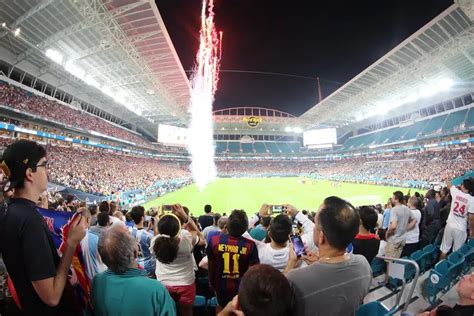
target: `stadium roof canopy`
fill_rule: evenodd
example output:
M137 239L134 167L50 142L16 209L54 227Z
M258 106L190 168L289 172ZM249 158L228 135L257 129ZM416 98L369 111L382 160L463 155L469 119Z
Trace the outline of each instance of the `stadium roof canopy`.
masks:
M0 7L0 59L4 59L11 64L68 93L128 121L132 121L156 135L156 123L165 122L178 125L186 122L189 97L189 83L154 1L149 0L16 0L1 2ZM14 34L19 27L19 34Z
M313 127L332 126L348 130L367 125L386 118L414 111L423 107L437 103L441 100L458 96L462 93L472 91L474 84L474 3L470 0L460 0L385 55L343 86L302 115L300 119L304 122L307 129Z

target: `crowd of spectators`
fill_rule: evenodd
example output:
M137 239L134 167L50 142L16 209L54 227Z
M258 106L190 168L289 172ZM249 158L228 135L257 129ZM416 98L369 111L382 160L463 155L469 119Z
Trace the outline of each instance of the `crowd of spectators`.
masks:
M167 162L161 161L151 158L144 158L120 155L102 150L101 151L81 150L70 147L49 146L48 151L49 155L48 160L49 174L51 182L61 184L79 190L90 193L108 196L121 191L146 190L159 181L165 181L174 179L185 178L190 176L187 165L181 165L175 162Z
M0 251L24 312L28 314L83 314L85 310L100 315L130 314L163 315L192 315L196 295L216 296L218 315L282 315L353 315L369 292L372 282L371 262L377 252L397 259L405 250L408 254L441 238L442 258L450 249L457 250L465 242L467 229L474 238L474 179L466 179L459 188L451 185L438 191L430 190L425 195L394 192L385 208L369 206L356 207L336 195L326 198L315 213L309 214L290 205L282 205L282 212L274 217L271 205L262 205L258 213L249 218L245 210L233 209L228 217L213 213L211 204L204 206L205 214L198 219L193 217L185 206L174 204L155 212L147 212L139 205L124 215L117 203L104 201L88 208L69 197L55 206L42 204L51 169L46 168L50 156L78 155L76 150L41 146L29 141L20 141L7 148L3 155L1 168L7 177L3 190L13 194L7 205L0 206ZM41 203L42 207L60 209L74 213L71 225L64 233L67 237L61 259L57 255L43 218L34 209ZM67 274L76 248L80 244L86 267L86 275L90 282L90 299L93 305L71 303ZM460 297L457 309L473 313L474 280L472 276L460 283L458 290ZM378 227L385 216L389 217L387 226ZM203 284L196 281L203 276L210 282ZM423 231L434 231L438 234L424 235ZM16 229L25 225L30 229ZM64 166L67 173L72 167Z
M77 110L52 100L37 95L1 81L0 82L0 100L2 100L2 105L8 106L18 110L39 116L44 119L59 122L71 127L84 129L85 130L98 132L105 135L125 140L144 146L151 147L151 143L147 142L144 138L137 135L122 128L115 126L108 122L98 117L83 111Z

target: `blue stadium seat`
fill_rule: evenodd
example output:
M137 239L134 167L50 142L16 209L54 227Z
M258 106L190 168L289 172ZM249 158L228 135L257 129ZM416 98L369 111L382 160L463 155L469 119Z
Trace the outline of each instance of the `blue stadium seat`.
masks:
M254 142L256 152L259 153L267 153L267 150L264 143L262 142L256 142L255 144Z
M433 134L434 133L438 131L443 124L447 117L447 113L446 115L442 115L431 119L424 129L423 128L422 134L427 135Z
M227 150L227 142L216 142L216 153L225 153Z
M251 143L241 143L242 152L245 153L254 153L253 147Z
M369 303L361 305L356 313L356 316L380 316L391 315L387 312L389 312L388 308L384 306L381 302L377 301L374 301Z
M452 277L452 281L453 283L460 279L461 276L464 270L467 272L469 270L469 266L466 267L466 261L464 256L457 252L452 252L447 258L448 261L452 264L451 271Z
M270 153L280 153L280 151L275 142L268 142L266 143L267 149L268 149Z
M206 306L206 299L205 297L200 295L196 295L195 298L195 300L193 306L196 307Z
M430 121L429 119L424 119L426 120L419 121L413 124L408 130L402 137L403 141L404 140L416 139L417 137L422 131Z
M424 250L417 250L410 255L410 259L414 260L418 265L420 269L420 272L424 272L426 268L424 259L425 255L423 251Z
M449 114L444 123L442 127L442 131L445 132L453 131L460 128L458 127L464 122L468 110L464 108L464 110L457 111Z
M217 298L216 297L212 297L212 298L208 300L208 306L212 307L216 307L218 305L217 300Z
M468 243L468 245L472 248L474 248L474 239L470 239Z
M425 271L431 268L436 262L438 258L438 252L435 246L431 244L426 246L423 249L423 258L422 258L424 270L422 271Z
M434 304L437 298L437 295L441 292L445 292L449 289L451 285L450 272L450 265L447 259L442 261L438 262L435 266L430 272L429 276L426 280L422 288L423 290L423 294L429 303Z
M241 142L237 142L233 141L235 142L229 142L228 146L230 154L231 153L241 153L240 148L241 150L240 143Z
M385 271L386 267L386 261L376 257L372 260L371 265L371 267L373 276L376 276L381 274Z
M474 108L472 108L470 109L465 122L465 128L474 127Z
M470 247L468 244L464 244L457 252L465 257L466 263L470 266L472 266L474 263L474 248Z
M204 296L196 295L195 300L193 306L193 315L200 316L207 316L207 308L206 299Z

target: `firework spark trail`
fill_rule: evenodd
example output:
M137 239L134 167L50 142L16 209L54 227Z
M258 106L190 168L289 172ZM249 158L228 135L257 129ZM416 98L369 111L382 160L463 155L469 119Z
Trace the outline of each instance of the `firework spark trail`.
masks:
M214 95L217 89L221 52L222 32L217 33L214 23L213 0L204 0L201 15L200 46L196 58L196 64L191 79L191 102L190 106L191 122L189 127L188 144L188 149L192 158L191 168L195 182L199 190L201 190L216 177L217 173L214 158L215 152L213 138L213 130L212 107L214 99Z

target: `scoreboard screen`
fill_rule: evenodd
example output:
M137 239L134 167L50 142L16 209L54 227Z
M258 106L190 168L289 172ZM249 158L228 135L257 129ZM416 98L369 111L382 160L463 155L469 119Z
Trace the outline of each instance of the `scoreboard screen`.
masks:
M305 131L303 134L303 138L304 146L323 145L331 145L337 143L337 134L335 128L327 128L325 129L317 129Z
M171 145L186 146L187 142L188 129L164 124L159 124L158 131L158 142L162 143L166 145Z

